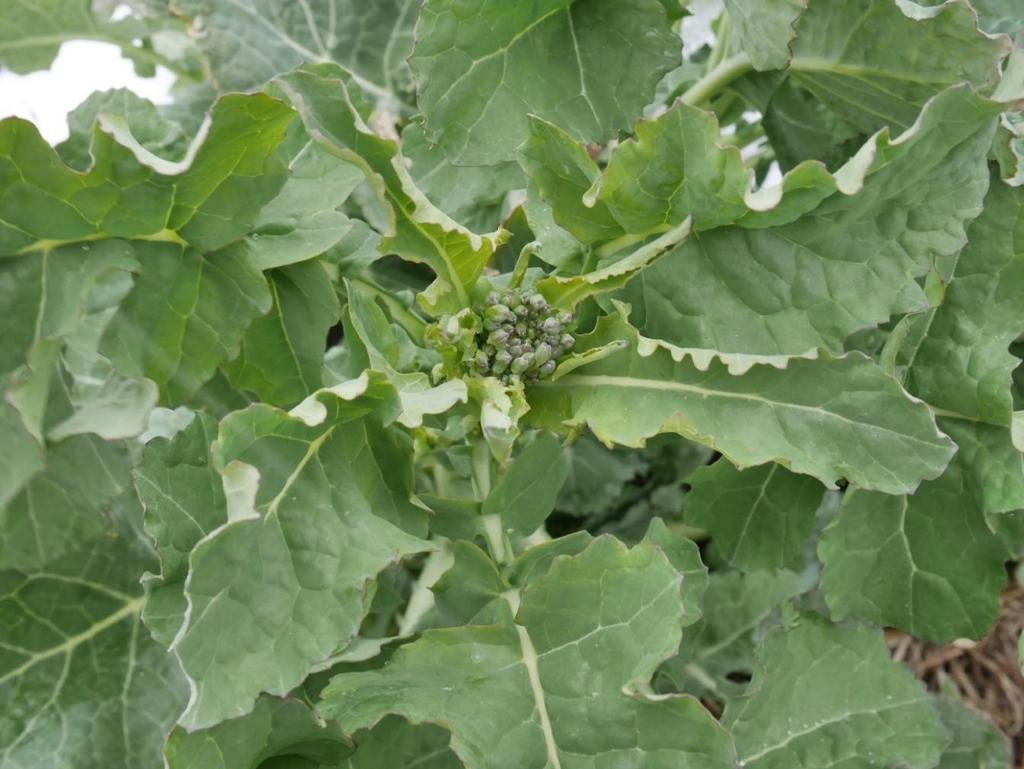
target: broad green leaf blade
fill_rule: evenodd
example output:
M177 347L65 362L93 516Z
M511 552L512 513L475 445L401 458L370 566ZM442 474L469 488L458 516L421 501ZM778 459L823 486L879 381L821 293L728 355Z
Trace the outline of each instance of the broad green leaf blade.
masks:
M16 569L29 572L43 570L48 561L77 550L111 529L111 508L130 485L130 463L128 447L123 442L109 443L90 436L76 436L50 447L45 465L9 503L0 507L0 569ZM5 451L20 452L18 445L4 441ZM15 453L14 465L20 458Z
M18 493L32 477L45 467L45 449L42 443L27 429L22 417L15 408L4 402L0 404L0 442L10 454L9 460L0 465L0 509L4 508Z
M738 148L725 148L719 145L720 137L718 122L710 113L682 103L653 120L639 122L635 128L636 138L618 145L592 194L605 205L627 233L642 234L677 225L692 214L695 230L711 229L734 221L747 212L748 207L744 197L751 184L749 171L745 167Z
M363 121L349 95L349 78L334 66L295 70L275 80L293 103L311 136L333 154L360 167L387 211L391 231L381 248L408 260L427 264L439 278L424 296L428 307L436 312L457 311L468 304L468 291L480 276L485 265L507 235L501 230L489 235L477 235L459 225L430 202L414 184L395 143L375 135Z
M703 564L697 544L691 539L668 528L663 519L655 517L651 521L644 541L649 542L661 548L682 578L681 594L683 599L683 611L682 626L687 627L699 621L702 615L703 601L709 578L707 567Z
M94 92L68 115L69 137L55 148L66 164L80 171L87 171L94 162L90 152L94 131L99 115L114 115L124 119L131 134L139 144L154 155L171 160L179 160L187 152L190 138L182 125L161 114L156 105L125 88Z
M406 531L424 534L426 513L412 504L412 445L405 435L381 425L379 418L395 418L397 394L380 376L364 377L315 394L290 412L259 404L223 419L213 453L215 467L224 476L228 521L204 537L191 552L185 592L188 602L187 617L172 646L190 682L193 694L180 722L190 730L248 713L261 692L283 695L301 682L312 669L352 639L368 609L376 574L405 555L430 548L427 543ZM224 627L233 627L239 643L225 646L222 642Z
M459 379L448 380L434 387L428 375L420 371L399 371L410 367L408 362L402 360L401 344L392 322L385 314L377 300L378 294L372 291L363 282L345 281L346 291L349 303L345 311L345 326L349 334L345 342L355 362L357 359L360 367L367 367L384 374L397 391L401 407L398 420L402 425L412 428L421 426L425 415L443 414L458 403L468 401L467 385Z
M638 275L621 294L634 308L634 320L643 335L669 343L682 354L724 354L741 364L743 357L805 355L819 347L838 352L849 333L886 321L892 314L925 307L928 302L915 280L931 268L935 258L956 254L967 241L965 226L980 212L989 177L986 159L998 106L980 99L967 88L955 88L933 99L912 130L891 141L884 132L871 140L834 179L828 196L821 199L822 179L811 188L811 205L800 218L772 222L773 211L753 215L739 226L729 226L695 234Z
M350 741L335 723L322 721L308 705L295 699L279 699L263 696L257 702L253 712L239 718L225 721L209 728L189 733L179 726L169 735L165 752L168 769L256 769L274 757L285 756L310 762L311 766L335 766L351 752Z
M509 191L525 187L523 174L517 163L509 162L493 166L458 166L449 161L440 147L428 143L424 136L421 122L412 122L402 131L401 142L402 153L409 165L410 175L429 200L455 220L472 230L483 232L495 230L501 223L502 204Z
M138 615L145 602L137 578L152 562L151 555L118 511L100 536L80 537L70 549L58 542L52 559L44 548L39 560L46 565L24 571L0 570L0 614L3 618L3 654L0 658L0 754L11 767L44 767L48 769L93 769L98 765L160 769L162 741L185 701L185 687L173 657L149 637ZM75 487L66 485L63 490L73 495ZM77 478L84 492L89 482Z
M336 157L310 138L299 121L291 127L282 151L287 158L288 178L276 197L263 207L246 239L255 265L264 270L304 261L324 253L349 236L356 225L347 215L338 210L364 178L361 168Z
M284 406L293 405L323 385L322 370L328 330L338 322L341 312L336 292L323 263L318 260L311 260L270 271L266 274L273 303L268 314L253 321L242 338L238 357L224 368L233 387L255 393L262 402Z
M742 573L731 571L711 573L705 593L702 617L692 628L685 630L679 653L665 662L659 669L656 682L669 685L671 690L710 695L716 698L728 698L742 693L744 685L735 680L751 675L755 668L755 652L762 642L766 628L773 624L782 607L809 587L796 573L786 571Z
M62 242L114 237L141 238L189 243L202 250L216 250L242 237L254 223L261 206L275 196L285 180L286 168L276 153L295 114L284 104L263 94L245 95L235 94L219 99L182 160L173 162L154 155L131 134L133 123L124 115L100 115L91 150L95 162L85 174L67 166L29 123L13 118L0 122L0 254L49 248Z
M729 738L695 700L684 697L652 699L622 689L645 683L659 661L672 652L679 640L682 611L679 576L659 548L644 543L629 550L611 537L603 537L576 556L557 558L546 575L509 597L517 623L427 631L421 639L398 650L384 669L337 675L325 692L321 708L350 730L371 724L387 713L399 713L414 723L442 720L452 732L451 749L472 769L564 767L634 766L729 767L735 765Z
M787 171L803 161L819 160L829 168L838 168L857 152L865 137L857 128L848 124L794 80L788 77L771 93L762 121L765 133L783 171Z
M405 60L412 50L413 29L417 16L417 4L412 0L387 0L366 4L353 0L310 0L298 4L285 0L183 0L173 5L180 12L191 15L193 8L202 29L197 42L216 86L223 92L257 88L276 76L304 63L336 62L350 71L370 94L393 100L395 95L411 89L411 77Z
M600 177L600 169L587 152L586 148L559 127L532 115L528 122L529 136L518 150L517 159L532 183L528 193L528 204L531 197L539 196L549 208L555 223L583 243L592 243L614 239L624 234L622 226L612 215L604 201L590 199L585 203L584 198Z
M979 26L985 31L991 34L1003 33L1011 35L1024 28L1024 9L1014 0L973 0L972 5L978 12L979 20Z
M758 70L782 69L788 64L791 56L790 46L796 35L795 24L807 7L809 0L725 0L725 7L732 25L732 32L736 35L740 46L749 58L754 68Z
M988 514L1011 513L1024 508L1024 446L1013 442L1011 432L1005 429L968 420L939 418L939 425L958 445L959 463L963 472L965 490L974 496L983 511Z
M438 623L439 627L455 627L465 625L488 625L511 621L510 607L502 596L510 588L499 573L493 561L478 547L470 542L458 541L452 547L453 564L431 588L435 601Z
M1006 581L1003 544L990 530L968 474L964 470L965 459L958 454L940 479L922 484L913 496L892 496L855 489L846 492L839 518L827 529L819 545L819 556L824 566L821 585L833 615L837 620L853 616L878 623L900 627L916 636L943 643L962 637L981 638L997 616L999 590Z
M927 7L908 0L865 0L846 4L811 3L799 22L789 69L790 77L817 97L845 121L863 133L870 133L884 126L902 130L913 124L924 102L946 86L967 81L984 93L989 93L999 80L999 64L1011 49L1008 38L989 37L978 30L978 18L967 0L952 0Z
M1009 428L1012 419L1013 405L1010 389L1011 374L1021 360L1009 352L1008 347L1024 330L1024 256L1024 191L993 180L982 213L968 228L969 243L958 257L953 275L940 306L930 313L924 335L897 361L906 367L905 384L910 391L937 408L973 419Z
M1010 747L1007 738L986 716L951 696L940 696L934 701L951 741L945 749L937 769L1002 769L1010 764L1011 758Z
M824 493L822 486L812 478L795 474L775 463L741 470L721 459L710 467L699 468L689 480L692 488L686 499L685 516L689 524L709 531L714 552L733 566L746 571L794 568L802 566L803 545L814 528L815 514Z
M461 165L490 165L513 159L515 148L527 138L527 116L531 113L561 126L581 140L605 142L620 130L628 129L652 97L659 78L680 62L680 43L669 27L665 12L658 0L551 0L511 6L494 0L476 0L466 5L447 0L428 0L422 8L410 64L416 79L427 141L439 144L454 162Z
M576 349L582 354L618 338L629 344L596 362L585 364L557 380L538 383L530 388L530 421L553 431L577 430L588 426L600 441L636 447L660 432L676 433L717 449L739 468L776 461L794 471L811 475L830 485L841 477L891 494L913 490L921 480L939 476L955 449L951 441L939 431L925 404L911 400L897 382L860 353L809 360L795 359L783 370L763 364L737 377L715 360L703 372L685 360L676 362L666 350L641 347L642 339L618 315L604 320L594 333L579 338Z
M673 248L690 237L692 220L689 216L684 221L636 249L627 256L618 259L598 269L571 276L550 275L537 282L537 288L552 305L568 310L573 310L584 300L590 297L618 290L626 286L632 279Z
M914 769L935 767L947 738L928 695L909 670L891 660L879 631L870 628L839 628L810 615L796 625L770 634L758 654L760 663L746 696L728 704L723 720L733 734L741 764L752 769L845 767L851 769L878 766L904 766Z
M187 602L184 593L189 554L202 539L227 520L227 506L221 477L212 466L211 446L217 436L217 424L212 418L200 412L185 429L169 439L159 438L148 443L134 472L134 480L138 496L144 507L144 528L153 540L160 560L160 576L145 579L148 598L143 617L154 638L166 646L170 645L184 621Z
M0 259L0 313L9 319L0 348L0 379L3 443L10 450L0 477L0 504L6 504L38 472L46 466L46 445L91 433L112 441L141 434L156 397L153 382L122 377L111 371L110 364L96 353L96 341L122 297L132 287L128 271L137 267L130 247L121 241L61 247L41 253ZM100 449L99 454L78 459L66 451L53 464L55 474L41 480L37 491L62 485L58 478L76 464L84 467L103 462L107 450ZM31 497L24 497L7 520L12 530L32 521L22 515ZM62 502L47 493L50 504L65 511L79 506L70 495ZM81 500L84 510L96 510L89 493ZM89 454L92 441L76 441L77 448ZM71 530L93 516L87 513ZM38 515L54 518L44 509Z
M544 521L554 508L557 497L567 477L568 463L559 440L550 434L544 433L537 437L522 453L518 455L484 501L481 513L499 518L503 527L521 536L527 536L535 531Z
M40 0L30 3L17 2L6 4L0 12L0 64L15 73L24 74L49 68L63 43L78 40L95 40L119 46L127 56L152 67L155 59L151 51L142 45L140 40L161 29L178 27L163 20L142 19L131 17L114 19L113 4L55 0Z
M449 748L450 735L444 728L431 724L413 725L395 716L387 716L369 730L362 730L352 736L358 747L355 753L340 765L339 769L380 769L384 767L414 767L418 769L465 769L463 765Z
M7 374L28 363L33 346L43 340L69 340L100 313L115 306L132 286L131 273L141 269L132 246L124 241L109 240L61 247L39 253L0 259L0 309L9 320L5 325L3 342L0 346L0 373ZM48 380L40 389L48 391ZM49 374L51 367L43 366Z
M567 479L560 492L557 504L558 510L580 517L595 514L606 510L609 504L619 497L626 485L645 469L645 462L638 452L620 448L610 449L587 436L582 436L567 448L569 463Z
M171 243L138 243L135 247L138 270L133 288L106 329L100 348L124 374L149 377L160 385L162 401L173 403L186 401L211 378L220 364L236 357L248 322L271 309L272 301L265 278L253 265L244 245L238 244L208 255Z

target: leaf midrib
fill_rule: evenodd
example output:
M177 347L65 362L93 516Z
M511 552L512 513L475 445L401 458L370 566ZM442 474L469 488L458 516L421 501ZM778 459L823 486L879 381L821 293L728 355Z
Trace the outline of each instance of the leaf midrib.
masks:
M773 409L778 408L805 411L848 423L857 427L892 434L904 440L923 445L933 450L939 448L939 444L877 424L855 420L838 413L814 406L773 400L750 393L734 393L721 390L714 390L679 382L639 378L626 376L604 375L569 374L553 383L540 382L534 387L555 388L564 385L586 387L610 387L630 390L641 389L672 391L695 394L703 397L758 401L764 403Z
M121 608L102 619L94 623L87 629L73 636L67 637L62 643L31 655L27 660L17 667L0 676L0 684L4 684L9 680L21 675L39 663L58 655L71 652L79 646L95 637L104 631L130 616L137 614L141 611L146 601L145 596L137 596L125 602Z

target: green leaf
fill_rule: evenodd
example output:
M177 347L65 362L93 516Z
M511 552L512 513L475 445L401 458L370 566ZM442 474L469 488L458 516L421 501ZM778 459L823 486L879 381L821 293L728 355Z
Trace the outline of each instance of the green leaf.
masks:
M905 766L914 769L926 769L936 765L947 738L926 691L907 669L891 660L879 631L866 628L838 628L809 615L796 625L768 635L758 655L760 663L746 696L728 704L722 721L732 730L740 760L745 767L842 767Z
M41 539L38 562L44 565L22 570L0 570L0 614L4 619L4 652L0 660L0 753L11 765L93 769L99 760L103 765L157 769L162 766L161 745L185 700L185 688L174 660L142 627L139 613L144 603L137 577L153 560L119 509L99 536L83 534L73 542ZM90 493L90 478L79 475L67 481L62 490L69 495Z
M272 199L285 181L286 168L276 153L295 114L284 104L263 94L231 94L218 101L182 161L172 162L154 155L130 133L134 124L124 115L100 115L91 150L95 162L85 174L66 166L29 123L13 118L0 122L0 253L7 254L49 248L58 243L107 237L133 237L186 242L204 251L216 250L243 236L253 224L262 205Z
M393 99L395 94L410 89L411 79L406 60L412 49L413 29L417 16L417 4L412 0L383 0L368 6L352 0L309 0L299 7L286 0L252 0L183 0L173 5L178 12L198 16L201 30L197 42L217 88L224 92L252 89L303 63L336 62L350 71L370 94Z
M791 56L790 46L796 35L795 24L808 6L808 0L725 0L725 7L740 45L749 58L754 68L758 70L782 69L788 64Z
M971 4L978 13L981 29L991 34L1004 33L1012 35L1019 30L1024 28L1024 12L1014 0L972 0Z
M286 756L311 762L313 766L326 765L334 766L351 752L350 741L335 724L323 721L305 704L295 699L279 699L263 696L257 702L253 711L247 715L190 733L178 726L169 736L166 748L167 769L255 769L276 756Z
M488 231L496 229L501 223L502 204L508 192L525 186L522 172L516 163L509 162L493 166L462 166L451 163L440 147L427 143L421 122L412 122L402 132L401 151L409 164L409 172L419 189L439 208L455 220L475 231Z
M1010 431L985 424L955 419L939 418L940 428L958 444L959 463L964 477L964 486L985 513L1011 513L1022 508L1024 504L1024 449L1012 442Z
M273 304L268 314L254 320L243 336L238 357L226 366L226 373L235 388L256 393L261 401L282 406L292 405L322 386L322 370L328 330L337 323L341 312L336 292L323 263L319 261L308 261L270 271L267 276Z
M464 769L463 765L449 748L450 735L444 728L431 724L413 725L396 716L387 716L371 729L358 731L353 738L358 746L356 752L338 769L379 769L383 767L414 767L418 769Z
M965 459L958 454L940 479L922 484L913 496L891 496L852 488L846 491L839 517L826 531L819 545L819 556L824 566L821 585L833 616L838 620L853 616L881 624L897 626L919 637L943 643L962 637L981 638L997 616L999 590L1005 583L1004 546L988 526L976 495L970 493L970 479L963 469Z
M567 477L568 463L559 440L548 433L540 435L517 457L483 502L482 513L498 517L503 527L522 536L528 536L540 526L554 508L557 497Z
M518 151L517 159L532 183L529 193L537 193L550 209L554 222L582 243L592 243L609 240L624 234L622 226L612 215L604 201L593 199L584 200L591 188L600 179L600 170L583 145L559 127L532 115L528 121L529 135Z
M488 556L477 545L462 541L452 545L453 564L431 588L435 599L435 606L441 627L453 627L469 624L487 625L510 621L509 607L501 596L509 588Z
M1010 427L1013 409L1010 387L1011 374L1020 362L1007 348L1024 330L1024 305L1019 301L1024 285L1024 190L1012 188L993 180L982 213L968 228L969 243L959 255L953 275L940 306L928 314L926 333L904 355L900 362L906 367L905 382L909 390L935 407L973 419L1005 427Z
M884 126L902 130L912 125L925 102L944 87L966 81L987 94L998 82L1000 61L1009 53L1009 40L979 33L977 16L967 0L955 0L927 7L908 0L863 0L838 7L828 3L810 3L798 24L788 75L834 111L840 118L863 133L870 133Z
M254 264L261 270L296 263L323 254L347 237L357 225L344 213L338 210L364 178L361 169L332 155L306 133L300 122L292 123L283 151L287 158L288 178L276 197L263 207L246 239Z
M513 150L527 138L527 117L530 113L561 126L581 140L603 142L614 137L617 131L629 128L652 97L659 79L680 62L680 44L667 23L665 10L657 0L551 0L512 8L487 0L461 4L448 0L428 0L422 8L410 65L416 78L427 141L441 145L452 161L460 165L489 165L513 159Z
M770 210L733 225L695 234L639 274L620 295L634 307L634 321L643 335L665 341L682 353L703 356L725 353L735 365L769 356L807 355L818 347L838 352L849 333L886 321L892 314L925 307L928 301L914 279L930 269L935 258L956 254L967 241L965 225L978 214L989 182L985 155L991 141L996 107L963 87L944 92L929 104L912 130L891 142L884 132L871 140L831 182L840 189L824 187L820 176L810 189L809 206L800 218L771 221L778 213ZM812 167L801 166L791 176L812 172Z
M111 528L111 508L130 485L129 470L130 466L129 453L123 442L109 443L90 436L76 436L58 443L49 450L45 464L6 505L0 508L0 569L17 569L30 572L43 569L48 561L77 550ZM17 452L17 444L4 444Z
M660 432L676 433L719 450L738 468L775 461L830 484L841 477L889 493L913 490L921 480L941 474L954 450L951 441L939 432L925 404L912 401L895 381L862 354L793 361L783 370L762 364L737 377L722 364L712 361L704 372L686 361L675 361L667 351L640 345L644 340L617 315L604 320L593 334L580 337L576 349L583 355L618 338L629 345L552 381L540 382L530 388L531 422L555 431L589 427L600 441L636 447Z
M237 356L247 324L272 308L272 298L265 279L253 266L244 245L238 244L208 255L171 243L139 243L135 248L138 264L134 287L106 329L100 349L125 374L147 377L159 383L162 401L176 403L188 400L211 378L219 365Z
M764 112L762 123L766 135L782 170L786 172L804 160L819 160L831 169L839 168L856 153L865 138L861 132L844 121L793 79L787 78L772 92Z
M755 667L755 652L763 641L764 630L785 603L804 592L807 586L797 574L788 571L743 573L727 571L710 574L704 597L703 613L699 621L685 631L679 653L664 663L659 670L658 677L672 683L672 689L721 698L740 694L744 687L734 679L750 675Z
M609 449L590 437L582 436L567 449L569 460L567 479L560 492L557 504L558 510L580 517L596 514L606 510L620 495L627 484L645 469L645 463L637 452L619 448Z
M217 424L212 418L200 411L185 429L170 438L158 438L147 444L140 463L134 472L135 487L145 510L144 519L145 530L154 541L161 566L160 577L149 575L145 581L148 598L143 617L154 638L168 647L183 623L187 606L184 591L189 555L198 542L227 520L227 505L220 476L212 466L210 448L217 436Z
M451 748L469 766L480 768L564 766L592 767L627 763L632 766L730 767L735 764L729 739L697 701L683 696L653 699L630 689L648 680L659 660L671 653L679 640L682 603L679 591L680 577L660 550L646 543L629 550L612 538L603 537L576 556L556 559L547 574L509 597L516 623L426 631L420 639L399 649L383 669L337 675L325 692L321 708L348 729L362 728L388 713L398 713L414 723L442 720L452 732Z
M424 295L424 301L433 312L457 311L468 304L468 292L482 273L485 265L506 236L502 230L482 237L457 224L430 202L412 182L396 144L373 134L365 124L351 101L347 76L338 68L323 66L296 70L275 80L293 102L311 136L334 155L360 166L387 211L391 231L381 244L382 251L394 253L410 261L426 263L437 274L438 280Z
M55 148L66 164L80 171L87 171L92 164L91 147L96 123L101 114L118 116L127 122L130 133L143 148L159 157L175 160L180 160L188 150L189 139L182 125L165 117L153 103L124 88L94 92L68 115L69 137Z
M687 627L696 623L701 618L703 601L709 578L708 571L701 560L699 548L693 540L668 528L661 518L652 518L644 540L661 548L683 579L681 590L683 601L683 611L682 626Z
M191 551L186 589L189 611L172 647L190 681L192 696L180 723L188 729L203 728L250 711L260 692L283 695L303 680L314 667L352 639L369 608L373 579L387 565L408 554L430 548L418 536L426 532L426 512L412 504L412 446L405 436L379 422L397 417L397 394L379 375L364 377L314 394L290 412L258 404L223 419L213 451L214 467L224 476L228 521L205 536ZM224 627L232 627L239 643L225 646L220 642Z
M50 67L63 43L81 39L95 40L120 46L127 57L153 65L154 60L173 66L173 62L165 61L156 57L138 40L168 25L130 16L115 20L111 3L69 2L62 0L38 0L38 2L6 4L0 13L0 64L15 73L24 74Z
M738 148L722 148L717 120L708 112L680 103L654 120L640 122L635 126L636 137L619 145L613 153L605 171L591 194L604 203L626 232L643 234L676 225L692 214L695 230L709 229L733 222L749 210L744 198L751 181Z
M723 459L708 467L699 468L689 480L692 488L686 499L685 512L687 523L710 532L713 552L734 566L745 571L798 568L802 565L803 546L814 527L816 510L821 502L824 490L813 478L797 475L776 464L769 464L740 471Z
M378 295L362 282L346 281L346 291L349 301L345 314L345 327L349 332L346 344L354 360L358 358L359 368L368 367L384 374L398 392L401 408L398 421L406 427L418 427L422 424L424 416L445 413L457 403L468 401L467 385L462 381L455 379L433 386L428 375L419 371L401 372L398 368L406 368L401 359L401 344L392 323L385 314L377 300Z
M1001 769L1010 764L1011 759L1008 740L986 716L974 710L959 700L949 696L940 696L935 701L940 717L950 736L951 742L945 749L937 769Z

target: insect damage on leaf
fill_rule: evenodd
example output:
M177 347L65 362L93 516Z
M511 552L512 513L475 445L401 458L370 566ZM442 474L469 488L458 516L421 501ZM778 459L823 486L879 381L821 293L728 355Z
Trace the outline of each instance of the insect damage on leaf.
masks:
M69 138L53 146L24 118L0 119L0 768L165 769L737 769L1001 768L1024 759L1024 742L987 672L961 665L947 688L888 653L889 629L941 657L977 660L1015 692L1018 628L1006 565L1019 569L1024 540L1024 0L533 0L139 0L124 2L0 2L0 71L22 74L49 67L63 42L82 39L117 45L141 77L172 72L168 103L155 104L122 88L94 93L68 117Z

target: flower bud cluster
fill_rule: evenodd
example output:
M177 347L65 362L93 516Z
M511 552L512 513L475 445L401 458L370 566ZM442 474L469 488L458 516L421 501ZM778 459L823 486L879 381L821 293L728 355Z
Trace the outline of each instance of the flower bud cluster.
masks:
M429 344L439 350L446 361L435 375L440 377L468 375L487 377L492 376L509 385L519 382L534 382L548 377L553 373L560 358L573 349L575 339L571 333L573 314L552 308L542 295L533 289L514 288L490 292L482 305L443 317L427 330L426 338Z
M478 309L483 327L477 338L477 350L467 363L471 373L482 376L494 376L509 384L518 379L529 382L548 377L553 373L560 357L572 349L575 340L569 331L573 319L571 314L551 307L542 295L532 289L513 289L489 292L483 308Z

